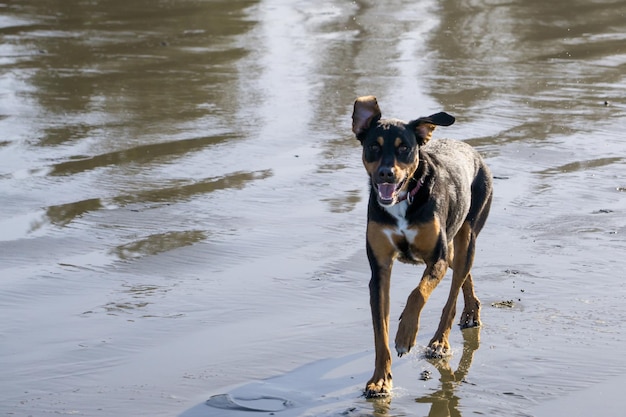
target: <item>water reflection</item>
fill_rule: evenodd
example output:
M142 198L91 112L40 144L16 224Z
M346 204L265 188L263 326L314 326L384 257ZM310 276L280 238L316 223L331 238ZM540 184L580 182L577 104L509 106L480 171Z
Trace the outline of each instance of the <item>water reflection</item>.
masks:
M208 7L203 2L183 1L176 5L166 2L109 0L78 3L23 1L5 8L9 14L30 16L33 23L2 30L11 41L15 37L38 53L37 59L42 61L42 69L35 72L31 81L41 89L36 94L41 104L56 114L70 114L93 109L94 99L103 105L107 111L114 110L121 117L124 110L131 110L145 121L164 119L175 120L181 112L171 112L172 106L203 91L205 99L216 99L220 97L219 91L203 88L207 78L194 76L208 68L226 65L246 53L245 49L230 47L230 38L251 29L255 22L242 18L244 10L257 1L211 1ZM227 71L215 71L212 75L215 84L233 78ZM185 94L180 94L180 78L185 78ZM181 60L191 62L184 72L181 66ZM179 94L170 94L174 88Z
M475 351L479 348L480 340L480 327L465 329L462 332L464 342L462 355L456 371L452 369L447 359L434 359L429 361L439 371L441 385L438 390L427 395L416 399L415 402L432 405L428 417L459 417L462 415L459 407L460 398L455 392L458 386L464 382L472 363Z
M141 189L132 194L119 195L108 199L100 198L93 198L50 206L41 212L39 210L31 216L27 233L31 233L49 224L57 226L65 226L82 216L88 213L112 207L121 207L137 203L178 203L186 201L196 196L226 189L241 189L251 182L266 179L272 176L272 170L264 170L253 172L237 172L217 178L208 178L193 180L175 181L154 189ZM354 197L352 201L338 201L332 203L336 205L338 211L349 210L358 199ZM140 211L138 208L132 211Z
M425 359L437 369L440 377L440 384L439 388L422 397L416 398L415 402L422 404L431 404L428 415L430 417L461 417L460 403L461 398L456 392L459 385L466 382L465 378L469 372L474 356L480 345L480 327L462 329L463 341L463 350L456 371L450 365L450 358L436 359ZM393 396L366 400L372 405L372 417L394 417L399 415L393 406L395 401ZM429 375L423 379L430 379Z
M63 204L59 205L51 206L46 209L46 215L51 223L59 226L63 226L69 223L78 217L88 212L98 210L103 207L100 198L93 198L80 201Z
M588 1L583 0L543 2L538 0L519 2L477 0L463 3L447 0L440 7L441 29L433 32L428 42L436 57L433 61L436 68L426 85L432 87L429 93L458 113L458 120L475 124L477 135L494 136L500 132L505 138L539 140L570 133L574 128L589 129L588 120L606 120L608 113L603 107L606 99L615 95L623 83L623 72L618 70L625 62L623 18L626 5L622 2Z
M242 171L236 172L216 178L207 178L194 180L178 181L166 184L156 189L143 189L131 195L126 195L114 197L112 201L117 204L124 205L131 203L152 202L180 202L185 201L195 196L220 190L229 189L241 189L253 181L266 179L272 176L272 170L262 170L260 171L250 172Z
M213 136L171 141L149 144L144 144L122 150L104 153L90 157L66 161L52 165L49 175L69 175L87 171L98 168L112 165L119 166L131 163L137 163L144 164L150 162L155 162L164 163L173 159L179 158L187 153L196 152L208 146L235 140L234 135L221 135L217 136Z
M184 231L153 234L147 237L122 245L118 246L111 250L111 254L122 260L128 260L150 255L154 255L174 249L188 246L206 239L207 235L206 232L199 230Z
M591 160L585 160L577 161L539 171L536 173L544 176L549 176L562 173L570 173L587 170L612 165L620 162L625 158L621 157L608 157L604 158L600 158Z

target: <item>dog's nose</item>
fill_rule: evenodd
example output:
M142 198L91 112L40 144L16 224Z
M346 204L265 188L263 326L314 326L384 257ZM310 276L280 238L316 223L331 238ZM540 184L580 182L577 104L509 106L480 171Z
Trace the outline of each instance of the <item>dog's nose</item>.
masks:
M384 167L380 167L378 171L378 175L379 179L383 182L394 182L395 175L393 167L392 167L382 166Z

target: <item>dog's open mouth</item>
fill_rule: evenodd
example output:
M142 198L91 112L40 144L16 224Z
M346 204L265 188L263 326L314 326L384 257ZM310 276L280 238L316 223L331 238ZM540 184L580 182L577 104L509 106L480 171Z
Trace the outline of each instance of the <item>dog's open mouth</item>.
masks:
M390 205L396 203L396 198L398 193L404 184L404 180L398 183L385 183L375 184L377 190L379 202L384 205Z

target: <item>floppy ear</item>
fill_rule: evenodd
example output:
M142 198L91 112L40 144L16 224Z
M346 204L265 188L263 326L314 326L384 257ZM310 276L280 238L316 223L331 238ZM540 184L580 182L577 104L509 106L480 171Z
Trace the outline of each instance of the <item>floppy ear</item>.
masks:
M356 99L352 117L352 130L360 141L362 138L362 134L368 130L373 122L381 118L381 112L376 99L374 96L364 96Z
M431 139L433 131L437 125L442 126L450 126L455 122L455 118L447 113L443 112L438 112L440 113L433 114L427 117L422 117L412 121L408 124L415 132L419 146L424 145Z

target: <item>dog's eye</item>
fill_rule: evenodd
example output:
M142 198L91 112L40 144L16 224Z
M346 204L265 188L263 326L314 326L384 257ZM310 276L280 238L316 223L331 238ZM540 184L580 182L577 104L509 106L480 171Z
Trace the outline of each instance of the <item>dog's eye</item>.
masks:
M373 144L369 145L369 150L373 152L377 152L380 151L380 145L376 144Z
M407 152L409 148L408 147L404 145L401 145L398 147L398 151L401 153L405 153Z

